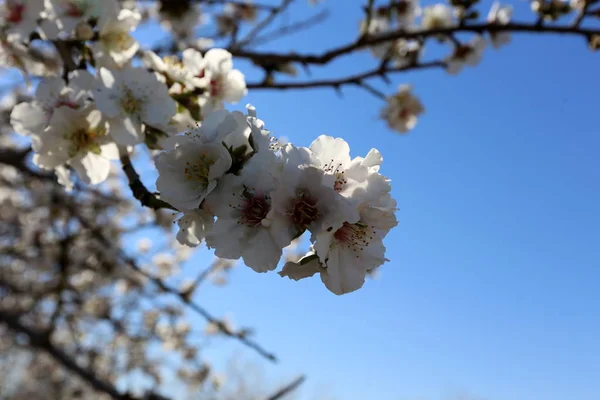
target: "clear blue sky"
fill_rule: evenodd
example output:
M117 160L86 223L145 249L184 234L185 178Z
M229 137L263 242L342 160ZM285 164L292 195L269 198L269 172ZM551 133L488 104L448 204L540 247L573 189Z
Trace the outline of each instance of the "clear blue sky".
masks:
M448 76L442 69L394 76L392 86L377 85L388 94L400 83L411 82L427 109L412 133L402 137L390 131L377 117L382 102L362 90L347 88L343 99L330 89L289 92L251 92L236 108L252 103L272 131L305 146L322 133L347 139L354 155L364 155L372 147L380 149L384 157L382 173L390 177L399 207L399 225L387 237L388 258L393 260L381 268L381 279L368 281L362 290L338 298L326 290L318 278L294 283L273 273L260 275L240 265L227 288L204 288L197 298L218 314L231 311L237 324L255 327L257 340L276 353L282 361L276 367L256 359L275 384L302 372L310 378L302 392L304 399L314 398L321 390L341 400L448 400L467 393L480 400L596 400L600 398L600 293L600 198L599 55L591 53L580 38L515 35L512 44L498 51L488 48L480 67L466 69L458 76ZM280 50L300 49L315 52L354 39L361 14L358 1L324 1L333 14L323 27L269 45ZM313 69L313 78L364 71L376 62L367 53L335 63L326 70ZM242 346L222 341L204 353L215 358L242 351ZM200 250L190 265L204 266L212 254ZM289 18L305 16L311 9L303 4ZM517 17L527 16L527 2L518 2ZM235 64L247 73L246 63ZM244 352L247 361L255 356Z

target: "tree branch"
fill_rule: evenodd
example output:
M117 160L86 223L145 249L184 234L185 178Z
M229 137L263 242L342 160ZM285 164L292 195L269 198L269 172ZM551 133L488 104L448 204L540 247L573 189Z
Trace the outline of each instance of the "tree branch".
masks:
M4 323L6 326L16 333L25 334L29 339L29 344L33 347L44 351L50 355L61 365L74 373L86 382L97 391L107 394L116 400L135 400L135 398L127 394L122 394L111 384L100 379L91 371L86 368L81 366L67 354L62 350L53 345L48 335L28 327L20 322L19 316L0 310L0 322Z
M164 201L159 199L156 195L147 190L147 189L141 180L131 161L126 149L119 145L119 154L122 167L126 175L134 197L144 206L157 210L158 209L165 208L178 211L175 207Z
M320 12L304 20L296 22L266 33L257 37L253 40L253 45L262 45L272 40L279 39L284 36L288 36L303 30L308 29L326 20L329 15L329 11L325 9Z
M432 61L429 62L394 68L379 67L364 73L337 79L318 80L306 82L291 82L271 83L267 82L251 83L246 84L248 89L272 89L276 90L297 89L306 89L324 87L329 87L338 88L344 85L355 85L364 87L363 82L364 80L375 77L384 77L389 73L394 73L415 70L444 67L445 63L441 61Z
M286 395L296 390L305 380L305 376L300 376L289 384L282 388L274 394L268 397L266 400L278 400L282 398Z
M269 15L260 22L246 35L244 39L238 42L234 48L240 48L251 43L261 31L265 29L269 25L270 25L277 16L285 11L294 0L282 0L281 4L278 7L271 10Z
M290 62L296 62L308 64L324 65L339 57L343 56L364 48L400 39L412 39L427 38L468 32L481 34L488 33L510 32L515 33L554 34L580 36L586 38L596 35L600 35L600 29L593 29L570 26L536 25L535 23L510 23L505 25L484 23L465 25L448 28L414 31L399 30L379 35L375 37L360 38L348 44L332 49L321 54L299 54L295 53L285 54L270 52L256 52L235 48L228 50L235 56L255 60L260 64L271 63L276 64Z

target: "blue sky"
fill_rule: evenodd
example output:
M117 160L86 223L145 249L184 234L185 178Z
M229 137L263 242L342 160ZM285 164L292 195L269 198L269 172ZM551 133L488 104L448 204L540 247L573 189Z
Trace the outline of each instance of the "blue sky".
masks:
M362 90L346 88L342 99L331 89L288 92L253 91L235 109L252 102L269 129L299 145L307 145L321 133L343 138L350 143L353 155L365 155L372 146L384 153L382 173L390 177L399 207L399 224L386 239L388 263L381 268L381 279L368 281L360 291L339 297L328 292L318 278L299 282L281 279L277 274L258 274L240 265L227 288L205 288L197 299L218 314L231 311L237 324L256 328L256 339L278 355L282 362L273 367L236 344L220 341L204 353L210 357L223 359L237 353L261 366L274 385L303 372L309 380L302 390L303 399L318 398L321 393L342 400L450 400L469 393L477 400L598 400L600 371L600 327L598 283L600 279L600 130L597 117L600 60L580 38L518 35L510 45L498 51L488 48L481 64L452 77L440 69L394 76L392 85L375 84L390 95L399 83L411 83L427 108L414 131L404 137L391 132L377 116L383 103ZM332 14L325 26L271 44L265 48L316 52L354 39L361 14L358 1L325 1ZM365 53L313 71L313 78L347 74L368 69L377 62ZM211 259L209 251L199 251L189 264L201 268ZM287 17L292 19L317 10L302 5ZM528 4L518 1L516 19L526 19ZM259 79L242 62L235 64L248 74L248 81ZM140 31L146 41L155 36L148 31Z

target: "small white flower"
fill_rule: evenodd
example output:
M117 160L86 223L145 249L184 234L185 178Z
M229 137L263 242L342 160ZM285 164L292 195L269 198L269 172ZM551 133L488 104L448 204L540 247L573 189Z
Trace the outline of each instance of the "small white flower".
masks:
M459 73L462 69L464 65L473 66L477 65L481 61L486 44L485 40L482 36L476 35L470 43L460 45L455 48L453 53L446 61L446 68L447 72L453 75Z
M414 23L419 7L418 0L401 0L394 3L394 15L396 16L397 24L398 29L406 30L410 30L414 28Z
M414 128L417 122L418 116L424 112L424 107L418 98L411 93L412 89L411 85L400 85L397 94L388 98L387 103L381 113L381 117L386 120L390 128L401 133L405 133Z
M0 10L1 14L0 18L2 26L7 28L6 33L8 37L23 41L28 43L30 34L36 29L37 21L45 7L44 0L5 0L4 4L0 5Z
M96 105L108 120L110 128L110 133L118 144L125 145L134 145L143 141L145 137L143 124L159 129L166 129L171 119L176 113L176 102L169 96L167 87L157 79L155 75L142 68L128 68L120 70L109 70L102 67L99 72L99 82L94 93Z
M146 253L151 249L152 245L152 241L148 238L142 238L137 242L136 246L137 250L141 253Z
M502 5L498 2L494 2L489 12L487 19L489 24L500 25L505 25L509 23L512 17L513 11L512 6L508 5ZM511 39L511 35L507 32L490 32L490 39L493 47L497 49L504 45L509 43Z
M64 106L55 110L50 121L48 128L41 133L33 143L33 148L36 153L33 160L35 164L44 169L54 169L62 165L67 164L73 167L83 181L89 184L99 184L108 177L110 169L110 160L118 158L118 150L107 133L105 124L99 111L88 108L77 110Z
M105 0L101 1L93 0L47 0L48 8L46 13L46 17L42 20L40 27L44 38L48 40L54 40L63 34L66 38L70 38L78 25L90 19L98 19L106 13L117 14L119 9L119 4L114 0Z
M434 5L425 7L422 11L421 27L425 30L431 30L449 28L455 25L456 23L454 19L452 8L442 3L439 3Z
M36 89L35 98L33 102L21 103L15 106L11 114L11 124L17 133L24 135L37 135L41 134L48 124L56 108L65 106L74 109L80 109L85 105L86 101L91 95L90 90L92 86L93 78L87 71L75 71L70 76L71 78L68 86L61 78L57 77L47 78L41 81Z
M222 109L224 102L234 104L238 102L247 92L244 76L239 70L233 69L232 54L223 49L211 49L205 55L204 60L205 64L204 75L200 74L200 78L206 77L208 82L208 86L205 93L199 97L199 103L205 116L210 111Z
M182 12L178 13L171 12L171 9L167 12L163 11L162 6L159 15L161 25L164 29L171 32L179 38L194 37L194 30L202 20L202 16L200 8L190 3L189 7Z
M207 233L212 229L214 222L214 216L202 209L184 211L182 218L181 216L177 222L179 229L176 237L178 242L184 245L194 247L199 245L204 239Z
M257 272L265 272L275 269L281 257L283 247L276 238L277 230L272 228L271 221L266 218L271 209L271 194L275 187L274 167L264 163L262 158L254 157L243 167L240 177L229 173L222 178L217 189L207 199L208 206L218 218L213 228L208 232L206 239L208 247L215 248L215 255L220 258L233 259L243 258L245 264Z
M204 80L195 77L193 73L195 69L193 68L189 68L186 64L186 55L190 56L190 50L198 54L198 55L202 61L202 57L200 53L191 49L184 50L184 57L183 61L178 59L176 56L167 56L162 58L151 51L144 52L143 61L145 66L163 75L172 83L178 84L179 92L186 90L193 89L193 86L200 87ZM175 91L174 84L170 91Z
M104 13L98 21L99 31L99 39L92 44L92 50L97 67L116 68L120 68L128 64L139 49L139 43L129 33L135 29L141 20L140 14L135 11L123 9L116 15L109 13Z
M228 171L232 164L231 156L225 147L219 143L206 143L197 136L182 136L173 148L159 154L155 161L159 174L156 184L161 194L161 198L181 210L193 210L198 208L207 195L214 190L219 179Z

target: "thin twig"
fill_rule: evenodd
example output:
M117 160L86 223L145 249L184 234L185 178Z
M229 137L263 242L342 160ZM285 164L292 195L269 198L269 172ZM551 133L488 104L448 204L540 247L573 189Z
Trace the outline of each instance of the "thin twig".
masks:
M305 381L306 377L304 376L300 376L293 381L289 384L285 386L272 395L265 399L268 400L278 400L282 398L286 395L289 394L294 391Z
M262 45L270 41L294 34L300 31L311 28L321 23L327 19L329 15L329 11L325 9L318 13L304 20L290 24L256 37L252 44L255 45Z
M254 40L259 33L272 23L277 16L285 11L287 8L294 0L282 0L281 4L276 8L272 9L267 17L266 17L260 22L241 40L236 44L235 48L240 48L249 44Z
M401 67L391 68L378 68L359 74L342 78L336 79L319 80L304 82L292 82L270 83L266 82L252 83L248 83L247 86L250 89L272 89L276 90L299 89L306 89L324 87L339 87L345 85L360 85L360 82L373 77L383 77L387 74L407 71L434 68L444 67L445 63L441 61L432 61L428 62Z
M154 194L147 189L141 180L131 161L126 149L119 145L119 153L121 164L129 182L129 185L132 191L133 195L143 206L151 208L155 210L165 208L177 211L177 209L168 203L160 199Z

